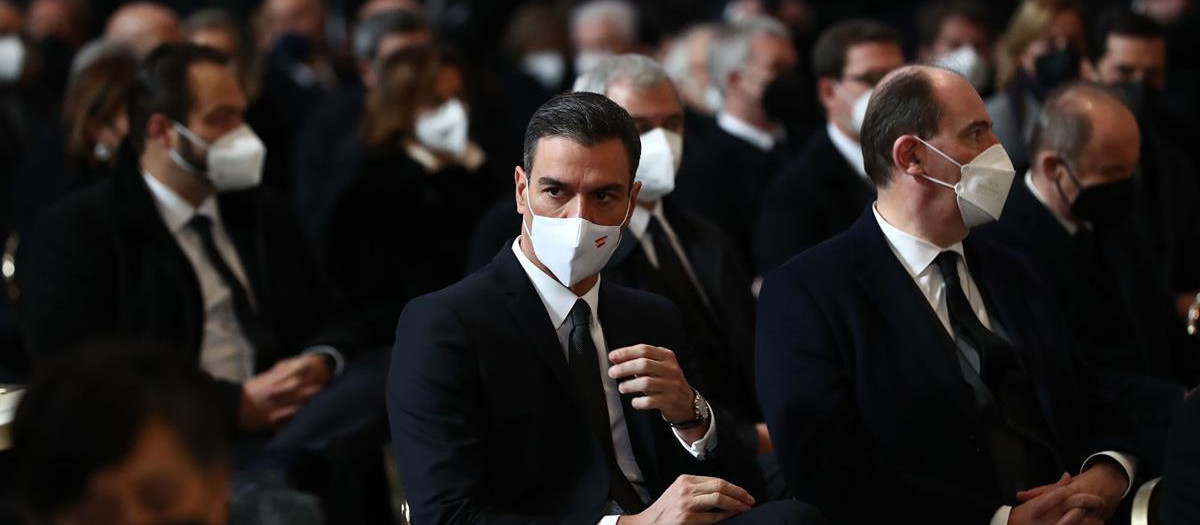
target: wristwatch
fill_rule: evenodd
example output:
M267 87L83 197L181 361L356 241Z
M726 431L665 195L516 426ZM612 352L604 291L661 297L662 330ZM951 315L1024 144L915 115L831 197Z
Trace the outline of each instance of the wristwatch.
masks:
M667 421L668 425L674 429L685 430L702 426L708 423L711 418L711 410L709 404L699 392L693 389L694 394L693 405L695 418L691 420L680 422L673 422Z

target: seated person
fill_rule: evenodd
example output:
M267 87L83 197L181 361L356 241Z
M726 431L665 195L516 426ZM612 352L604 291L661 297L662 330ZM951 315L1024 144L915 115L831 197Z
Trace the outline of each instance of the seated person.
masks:
M356 175L336 201L330 223L327 259L331 276L355 306L365 310L371 345L386 346L393 341L396 320L407 301L455 282L462 277L468 237L478 215L493 194L486 190L494 183L485 176L483 151L468 137L469 122L464 95L464 71L458 60L447 52L429 46L399 50L384 60L376 86L369 95L366 121L366 148Z
M219 411L209 402L212 385L203 374L165 348L145 344L104 342L40 371L21 401L13 425L13 450L16 463L12 478L18 505L32 523L62 525L117 524L136 523L158 525L196 524L315 525L321 523L321 511L315 498L275 487L247 488L233 498L229 447Z
M523 164L514 170L514 199L522 216L521 239L501 249L492 262L458 283L410 302L400 317L388 383L387 400L398 466L417 523L593 524L776 523L823 523L814 510L797 502L775 502L754 507L762 482L753 460L754 448L731 438L722 406L707 403L677 315L670 303L659 296L610 284L598 274L617 248L641 186L634 181L641 147L634 120L617 104L592 92L555 96L533 115L526 133Z

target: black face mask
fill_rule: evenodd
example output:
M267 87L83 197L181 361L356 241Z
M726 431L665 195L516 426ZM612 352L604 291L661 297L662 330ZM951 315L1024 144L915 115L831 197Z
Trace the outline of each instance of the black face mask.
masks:
M787 72L780 75L766 85L763 95L763 107L768 117L784 126L791 135L793 126L799 126L811 121L813 116L809 106L803 102L812 98L808 86L796 73Z
M1134 204L1134 193L1135 189L1132 177L1109 183L1086 187L1082 186L1069 168L1066 169L1073 183L1081 190L1070 207L1071 214L1080 219L1088 221L1099 229L1107 228L1121 223L1129 214ZM1066 198L1059 185L1059 193L1065 202Z
M1144 122L1156 112L1158 103L1158 89L1143 82L1132 81L1114 85L1113 88L1117 90L1125 103L1140 123Z
M1081 56L1069 47L1051 50L1038 56L1035 61L1036 82L1047 94L1058 87L1067 83L1078 80Z
M275 47L275 52L283 56L298 62L307 62L313 55L313 42L305 36L293 33L285 33L279 37Z

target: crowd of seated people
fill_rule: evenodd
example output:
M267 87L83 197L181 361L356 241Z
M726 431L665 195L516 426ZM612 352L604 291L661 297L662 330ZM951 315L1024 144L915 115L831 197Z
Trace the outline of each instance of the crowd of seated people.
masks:
M1200 106L1200 4L1190 0L906 0L895 2L803 0L0 0L0 397L0 462L0 522L21 524L344 523L398 524L1005 524L1200 523L1200 327L1200 155L1193 142Z

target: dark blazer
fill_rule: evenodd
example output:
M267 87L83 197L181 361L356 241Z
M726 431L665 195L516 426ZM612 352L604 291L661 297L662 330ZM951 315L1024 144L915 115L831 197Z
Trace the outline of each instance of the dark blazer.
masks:
M757 275L764 275L802 251L844 231L854 223L864 206L876 199L873 185L858 174L837 149L826 130L822 129L812 134L804 150L771 181L764 195L757 219L754 240Z
M719 228L697 215L684 210L669 197L663 201L664 214L675 233L711 306L712 318L685 320L684 326L695 326L691 323L707 323L722 337L722 341L704 341L692 329L690 343L709 389L705 394L708 398L720 401L746 421L757 422L762 420L753 381L753 341L755 302L750 291L751 279ZM656 269L649 262L639 240L626 229L619 246L603 272L604 278L618 284L652 292L671 298ZM689 314L680 307L684 316Z
M1149 240L1156 255L1162 259L1172 292L1191 293L1200 289L1200 228L1200 173L1189 157L1152 129L1143 128L1143 145L1140 170L1134 177L1139 191L1135 214L1149 226Z
M688 149L697 148L697 152L685 159L680 168L675 196L679 204L711 221L721 228L732 243L743 267L752 269L752 236L763 194L768 184L786 160L785 144L777 144L775 151L765 152L740 138L734 136L717 126L710 130L701 144L688 144Z
M593 524L608 512L608 472L600 446L586 429L564 353L538 294L508 245L490 264L450 287L411 301L400 318L389 376L387 398L393 442L415 522L447 524ZM718 448L704 461L697 460L684 450L657 412L633 410L626 395L621 398L637 462L655 499L682 473L720 476L758 495L761 484L750 451L731 446L718 412ZM646 342L675 350L688 377L694 377L687 347L673 307L662 297L601 281L598 313L610 349Z
M841 523L883 523L901 516L913 523L986 523L1001 504L1014 503L1015 494L1001 494L995 484L991 456L982 446L984 431L971 389L962 378L954 342L890 248L869 207L852 229L796 257L768 276L761 293L756 346L758 389L783 473L794 495L819 507L833 521ZM1066 469L1076 469L1090 453L1108 449L1140 454L1135 444L1119 438L1116 430L1132 422L1093 417L1102 410L1071 340L1024 259L1012 252L983 240L969 239L963 244L972 276L983 292L991 318L1006 330L1027 365L1054 446Z
M365 146L363 128L366 92L363 87L356 85L342 89L312 111L298 131L292 151L290 191L292 203L302 229L321 255L327 247L329 222L338 198L356 177Z
M1192 395L1184 404L1168 437L1165 466L1161 482L1156 491L1158 523L1165 525L1188 525L1200 523L1200 396Z
M196 272L161 219L131 151L127 150L114 176L77 193L44 212L35 227L34 242L23 250L23 326L33 365L69 351L72 347L94 337L119 336L155 339L184 351L180 358L198 363L203 338L204 308ZM352 327L338 321L339 300L313 258L285 202L266 190L256 189L217 196L223 222L237 250L254 295L259 314L279 342L277 348L257 348L255 369L261 372L280 359L317 344L329 344L347 353L355 347ZM236 418L240 386L225 382L220 402L230 416Z
M1021 180L1016 180L1000 220L972 233L975 238L987 238L1014 248L1030 259L1060 308L1069 329L1092 364L1099 368L1145 373L1194 385L1196 378L1195 356L1200 350L1200 343L1186 335L1184 321L1178 317L1159 259L1150 254L1144 237L1129 223L1105 231L1095 230L1093 243L1082 244L1068 233L1049 209L1038 200Z

